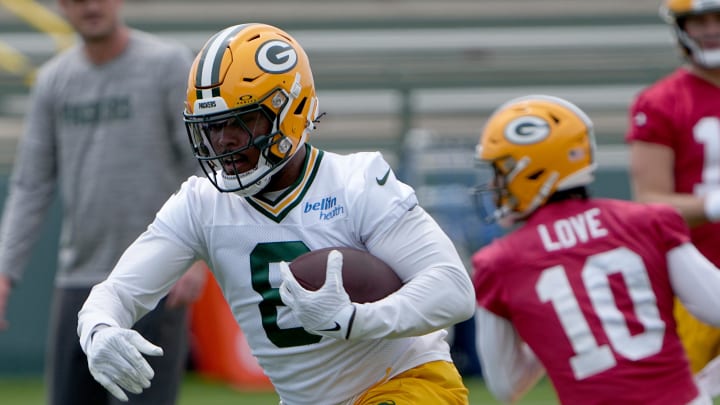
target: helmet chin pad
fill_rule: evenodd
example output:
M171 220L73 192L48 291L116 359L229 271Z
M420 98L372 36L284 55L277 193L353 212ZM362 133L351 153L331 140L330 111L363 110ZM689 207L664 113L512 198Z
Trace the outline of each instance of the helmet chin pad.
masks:
M695 51L692 54L692 58L695 63L705 68L712 69L720 68L720 49L713 49L709 50L705 50Z
M675 32L679 41L687 53L687 57L694 63L703 68L711 69L720 68L720 48L708 49L704 49L680 27L676 25Z
M247 197L255 195L264 189L270 181L271 176L267 175L256 182L248 186L242 187L237 176L223 173L220 177L218 186L225 190L233 193L242 197Z
M287 163L290 159L285 160L279 164L275 165L270 164L265 157L261 155L256 168L246 172L235 175L228 175L221 170L221 174L218 179L218 183L216 187L223 192L231 192L243 197L249 197L257 194L267 187L273 175L280 171Z

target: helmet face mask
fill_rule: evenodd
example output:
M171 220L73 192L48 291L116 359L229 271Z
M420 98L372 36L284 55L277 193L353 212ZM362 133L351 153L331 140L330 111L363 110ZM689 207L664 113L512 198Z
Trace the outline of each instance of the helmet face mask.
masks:
M195 156L209 180L221 191L238 193L242 195L253 195L266 186L271 176L289 157L292 144L277 131L277 118L262 102L243 108L201 117L185 117L186 127ZM242 170L245 165L254 163L253 167ZM224 138L236 138L229 142ZM281 153L271 153L272 149Z
M283 168L286 164L304 144L308 135L314 128L318 106L310 64L305 52L293 38L283 31L265 24L246 24L230 27L217 33L207 42L196 58L189 75L187 96L184 117L189 139L198 162L213 185L221 192L232 192L246 197L256 194L268 185L273 175ZM230 142L233 147L220 144L212 138L229 132L244 133L245 141Z
M509 171L503 169L502 158L495 161L476 160L477 178L477 185L473 188L472 192L475 199L475 207L481 219L486 223L493 223L500 219L510 216L513 207L517 205L517 201L509 192L507 187L508 181L507 175ZM509 162L506 158L505 162Z
M593 181L595 144L592 123L585 113L571 103L555 97L540 95L534 95L510 100L495 111L485 125L477 149L476 158L491 167L493 175L490 185L483 188L494 192L495 210L492 216L496 219L508 217L525 218L547 202L550 196L555 192L587 185Z
M720 68L720 48L705 48L699 43L697 39L688 34L686 27L687 19L712 13L720 13L720 0L666 0L660 9L660 15L667 23L671 25L679 45L687 58L695 64L701 67L709 69L715 69Z

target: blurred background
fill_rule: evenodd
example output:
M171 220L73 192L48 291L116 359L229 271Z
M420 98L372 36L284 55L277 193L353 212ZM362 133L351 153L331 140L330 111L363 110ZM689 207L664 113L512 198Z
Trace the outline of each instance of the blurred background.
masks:
M639 90L675 68L681 61L668 27L658 17L659 0L283 0L252 1L232 0L125 0L125 18L131 26L188 44L196 52L212 34L227 26L245 22L266 22L287 30L303 45L311 60L322 111L327 112L310 142L331 151L381 150L402 179L416 187L420 200L452 237L465 258L499 232L476 218L468 190L474 183L473 149L484 121L494 108L512 97L540 92L567 98L588 112L597 127L599 174L592 191L599 196L630 198L627 174L627 152L623 142L629 103ZM54 0L0 0L0 209L3 203L35 69L75 40L59 18ZM59 207L55 207L42 239L38 242L24 281L12 294L8 317L12 329L0 335L0 374L41 374L50 290L56 260Z

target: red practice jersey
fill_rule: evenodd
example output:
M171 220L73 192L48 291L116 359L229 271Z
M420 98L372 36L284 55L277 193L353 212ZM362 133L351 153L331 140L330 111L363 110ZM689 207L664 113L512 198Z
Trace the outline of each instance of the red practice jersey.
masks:
M640 93L631 107L630 127L626 136L627 142L640 141L661 144L671 148L675 153L674 174L676 192L693 194L703 196L708 190L720 188L720 88L680 68ZM692 240L701 252L718 267L720 264L720 222L696 227L691 230Z
M479 305L512 322L521 337L533 350L544 366L563 404L686 404L698 395L682 345L675 331L676 325L673 316L674 295L667 267L666 252L689 241L688 229L680 215L671 207L657 204L647 205L617 200L596 199L592 200L570 200L551 203L534 213L523 226L473 255L473 280Z

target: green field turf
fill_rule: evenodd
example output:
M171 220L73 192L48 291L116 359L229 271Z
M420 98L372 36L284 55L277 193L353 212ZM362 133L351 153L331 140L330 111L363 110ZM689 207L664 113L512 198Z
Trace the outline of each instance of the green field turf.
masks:
M273 392L255 392L239 391L221 383L206 380L191 373L185 380L181 389L179 405L278 405L278 398ZM0 378L0 403L10 405L41 405L45 404L42 380L36 377L28 378L7 378ZM547 381L543 380L521 400L516 404L523 405L556 405L557 401L553 389ZM492 398L480 379L467 379L466 383L470 391L470 405L496 405L501 403ZM713 403L720 405L720 398Z
M191 373L185 380L181 390L179 405L278 405L278 398L273 392L256 392L238 391L224 384L206 380ZM0 378L0 403L10 405L45 405L43 386L41 379L37 377L13 378ZM526 405L552 405L557 403L554 392L549 384L542 382L523 399L517 404ZM470 391L471 405L501 404L492 398L480 379L467 379L466 383Z

